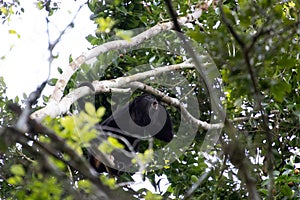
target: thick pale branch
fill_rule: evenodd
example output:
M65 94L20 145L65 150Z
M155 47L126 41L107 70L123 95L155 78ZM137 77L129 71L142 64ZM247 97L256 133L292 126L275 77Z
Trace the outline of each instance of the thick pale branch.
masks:
M134 81L141 80L164 73L169 71L189 68L193 68L193 65L189 63L183 63L179 64L161 67L156 68L152 70L140 73L135 74L131 76L123 77L116 78L116 79L100 81L93 81L92 85L94 88L96 93L115 92L125 91L119 89L124 86L124 85ZM61 100L60 102L52 101L49 102L46 107L37 111L30 116L36 120L41 121L44 117L48 116L55 117L62 114L66 113L70 108L70 106L80 98L94 93L91 88L87 87L81 87L72 91Z
M63 96L63 92L65 88L67 83L75 71L86 61L96 57L102 53L109 52L107 51L122 49L136 46L140 44L144 41L155 36L156 35L166 30L170 30L174 27L172 22L166 22L164 23L158 24L151 28L134 37L129 40L118 40L109 42L96 47L85 53L81 55L72 62L71 61L70 65L63 70L63 73L57 82L57 83L49 101L50 102L54 101L58 103ZM182 24L188 23L194 21L200 17L202 13L202 9L196 9L195 12L184 17L179 18L179 23Z
M31 115L32 118L40 121L48 115L54 117L66 113L70 109L71 105L79 99L85 96L93 94L94 92L98 93L113 92L128 92L130 88L125 89L121 87L133 87L137 88L154 95L166 103L173 106L177 108L182 112L183 116L190 120L191 123L196 124L200 127L206 130L217 129L223 128L224 125L222 123L212 124L202 121L196 118L189 113L183 105L178 99L167 96L162 92L151 87L147 85L137 81L145 79L153 76L157 76L165 72L182 69L194 68L194 65L189 63L184 62L184 63L167 66L159 67L152 70L135 74L127 77L121 77L114 79L110 80L98 81L93 81L92 85L96 91L92 91L90 87L81 87L76 89L72 91L67 95L58 103L52 101L48 103L46 107L37 111ZM243 118L241 119L237 119L232 121L244 121L249 118Z
M144 72L139 73L126 77L120 77L112 80L106 81L93 81L93 85L97 93L99 91L100 93L103 89L102 90L103 85L105 88L117 88L129 83L132 82L145 79L150 77L154 77L161 74L165 72L182 69L193 68L194 68L194 65L189 63L180 63L182 64L178 64L161 67L155 68L155 69Z
M118 91L124 91L119 88L126 87L135 87L152 94L160 99L165 102L177 108L182 112L183 116L187 118L191 123L196 124L202 128L206 130L215 129L219 129L223 127L223 123L215 124L210 124L201 120L197 119L188 112L184 106L178 99L169 97L163 93L145 84L136 81L145 79L153 76L157 76L162 73L174 70L184 69L189 68L194 68L194 65L187 63L183 63L179 64L173 65L168 66L160 67L144 72L135 74L131 76L125 77L121 77L114 79L110 80L98 81L93 81L92 85L94 88L96 93L113 92L116 90ZM42 120L45 116L50 115L51 117L55 117L68 111L73 103L77 101L80 98L88 95L94 92L88 87L81 87L72 91L62 99L59 103L51 102L43 109L39 110L32 114L32 117L37 120Z

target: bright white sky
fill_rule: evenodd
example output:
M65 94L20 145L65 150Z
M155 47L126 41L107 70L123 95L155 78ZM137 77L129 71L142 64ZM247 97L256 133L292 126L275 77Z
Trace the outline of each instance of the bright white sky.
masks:
M46 16L46 12L37 9L33 1L21 0L21 4L24 8L26 12L18 16L13 16L10 22L5 24L0 24L0 57L6 56L4 60L0 60L0 76L3 76L8 88L7 95L12 98L16 96L21 96L24 92L28 94L36 89L48 76L48 42ZM57 66L63 68L67 65L70 53L75 58L87 50L90 46L85 37L89 34L93 34L97 26L89 19L91 13L86 5L80 12L75 20L75 28L69 29L63 37L61 41L54 50L56 54L59 51L59 58L54 61L51 67L51 77L58 77ZM62 30L70 23L80 5L87 1L85 0L80 0L76 1L62 1L60 8L50 19L52 23L50 27L50 32L51 40L54 41ZM20 36L9 34L9 30L15 30ZM47 95L51 94L51 89L49 86L45 92Z

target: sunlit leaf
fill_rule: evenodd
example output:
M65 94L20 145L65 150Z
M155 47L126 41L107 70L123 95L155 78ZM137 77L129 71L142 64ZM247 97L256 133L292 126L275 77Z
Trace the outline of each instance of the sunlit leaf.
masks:
M78 182L78 186L79 188L84 190L84 191L88 193L91 192L92 188L92 183L91 185L90 181L86 180L79 180Z
M8 178L7 182L10 184L15 185L21 184L23 180L23 178L19 176L16 176Z
M102 116L105 114L105 109L106 111L105 107L100 107L97 109L97 113L96 114L99 119L103 117Z
M55 86L55 84L56 84L58 79L57 78L53 78L49 80L48 83L50 86Z
M150 191L147 191L145 198L145 200L160 200L164 198L160 195L151 193Z
M89 115L94 116L96 114L96 110L94 105L92 103L88 102L85 104L85 110Z
M95 130L93 131L84 132L83 134L80 134L80 139L81 139L83 143L87 143L91 141L91 140L96 138L97 136L97 134Z
M20 164L14 164L16 165L12 165L10 169L11 173L15 174L13 175L24 176L25 175L25 171L22 165Z
M112 137L108 137L108 140L111 145L116 148L123 149L124 149L124 145L120 143L117 139Z
M101 176L100 174L100 179L103 184L106 185L111 189L115 189L116 187L116 179L102 174Z
M111 18L109 17L105 18L102 17L98 18L94 21L99 25L99 29L98 27L97 32L109 33L114 25L115 23L115 21Z
M61 123L64 127L66 129L71 131L74 130L75 124L75 123L74 119L70 116L67 116L61 119Z
M120 37L125 40L130 41L131 37L132 37L133 33L132 31L128 31L118 30L116 33L117 36Z
M9 34L16 34L18 33L14 30L10 29L9 32Z
M104 141L98 146L98 150L102 152L103 153L105 153L110 154L115 148L109 143L110 142Z
M276 101L281 102L282 102L285 96L290 93L292 88L291 89L291 85L284 81L280 81L282 82L279 82L272 86L271 89L272 94L274 97Z

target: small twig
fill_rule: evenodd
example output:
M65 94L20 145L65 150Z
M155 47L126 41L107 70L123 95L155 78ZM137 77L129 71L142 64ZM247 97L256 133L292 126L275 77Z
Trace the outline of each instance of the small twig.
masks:
M49 65L51 66L52 63L54 59L53 52L53 50L60 41L62 37L66 32L69 28L73 28L74 26L74 22L81 9L82 9L85 4L81 4L83 5L80 5L72 19L68 25L62 30L57 38L52 42L51 42L50 38L49 25L50 21L48 17L46 19L47 25L48 43L49 57Z
M29 116L31 113L32 106L38 102L36 101L40 98L41 94L47 83L47 81L45 81L35 90L37 91L32 92L29 96L25 101L25 107L21 114L20 115L18 120L16 124L16 127L18 130L26 132L27 128L27 120Z
M32 163L35 163L36 161L30 158L21 151L18 149L16 149L16 152L26 160Z
M193 184L191 188L187 191L184 197L184 199L187 199L191 197L191 196L195 191L208 177L212 172L212 169L209 168L208 170L199 177L197 182Z
M235 39L239 45L243 48L244 48L246 44L244 42L241 38L241 37L235 30L228 19L225 16L224 9L223 11L222 5L222 1L219 1L220 15L222 20L228 29L229 31Z

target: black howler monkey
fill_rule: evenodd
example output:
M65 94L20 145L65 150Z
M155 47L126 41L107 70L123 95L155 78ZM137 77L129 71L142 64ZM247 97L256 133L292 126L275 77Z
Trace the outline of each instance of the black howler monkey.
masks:
M144 94L137 97L131 102L120 109L116 111L108 118L102 122L100 126L102 130L112 132L123 137L127 139L130 144L137 150L138 144L140 140L147 139L153 137L165 142L170 142L173 138L173 129L171 120L169 115L165 108L158 102L156 98L149 94ZM111 173L115 175L119 173L118 170L113 170L105 166L102 162L97 159L92 155L90 155L90 163L95 169L99 173L103 172L107 172Z

